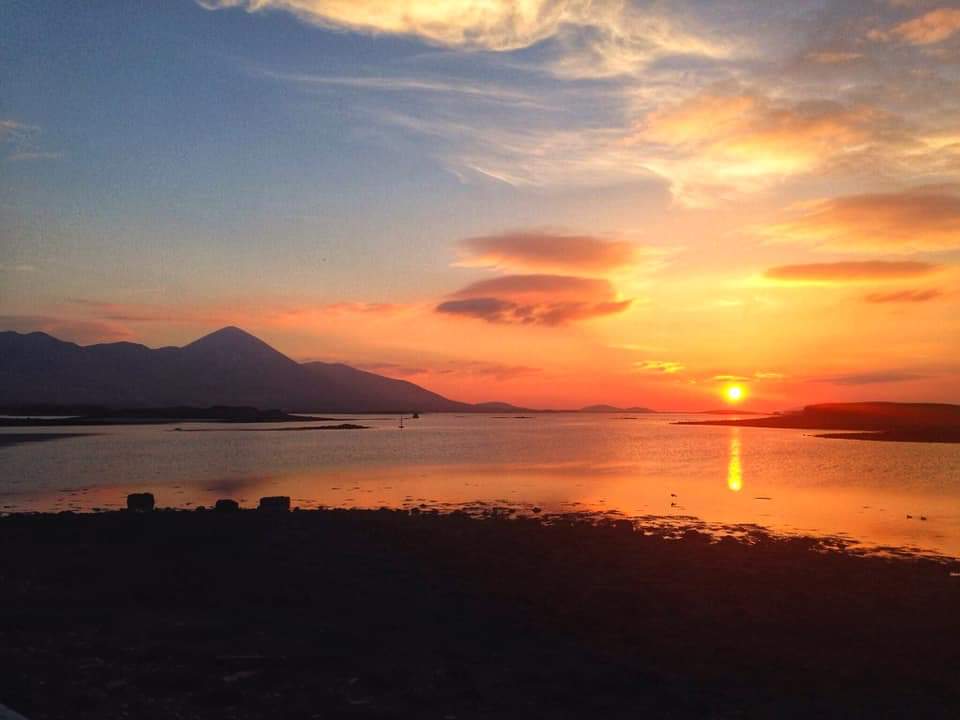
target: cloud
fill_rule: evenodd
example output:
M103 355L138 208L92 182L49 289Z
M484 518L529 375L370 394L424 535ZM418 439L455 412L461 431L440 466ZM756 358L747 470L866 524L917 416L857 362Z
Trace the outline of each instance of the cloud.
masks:
M558 326L581 320L624 312L633 301L618 299L613 287L607 280L555 275L509 275L474 283L453 294L450 300L440 303L435 309L438 313L476 318L495 323Z
M736 89L732 91L706 90L678 103L661 107L648 114L630 141L646 154L648 167L672 181L680 197L699 205L698 195L716 195L718 187L728 187L740 191L758 190L787 177L812 172L841 161L846 154L861 153L866 148L884 141L892 131L890 118L879 111L863 105L851 105L833 101L799 101L774 99L758 92Z
M799 207L798 215L795 220L762 228L762 233L775 240L807 243L831 248L877 250L892 252L908 252L960 248L960 194L948 187L929 187L898 192L850 195L819 200Z
M368 76L336 76L300 73L285 73L256 67L251 71L253 75L296 85L306 89L337 88L341 87L387 93L407 93L453 95L463 99L486 100L498 103L511 103L532 107L540 106L535 97L528 93L494 83L470 81L459 79L424 78L412 76L384 75Z
M321 27L368 33L412 36L431 44L446 47L502 52L528 48L549 39L558 39L561 53L555 64L556 74L570 77L607 76L632 71L662 56L673 54L723 55L726 48L681 29L656 5L640 10L619 0L408 0L196 0L205 9L241 8L249 12L277 10L291 13L304 22Z
M341 302L318 306L317 308L311 308L310 312L322 312L353 313L366 314L387 315L396 313L406 309L402 306L397 304L389 303L349 302Z
M870 35L871 39L878 40L896 40L913 45L928 45L938 43L948 39L960 32L960 8L936 8L914 19L902 23L887 31L873 31Z
M467 378L488 378L500 381L504 381L540 373L540 368L512 365L492 362L465 360L450 360L445 362L431 363L424 367L412 367L390 362L361 363L354 366L358 368L392 377L453 376Z
M532 270L590 272L604 272L629 266L637 260L638 250L634 244L621 240L609 240L587 235L568 235L539 230L518 230L496 235L473 237L464 240L459 244L466 257L458 264L466 266L508 268Z
M39 132L39 127L20 122L10 119L0 119L0 141L5 142L15 142L32 136Z
M290 12L305 22L322 27L346 29L374 34L412 35L437 45L505 51L529 46L554 34L563 22L574 21L581 15L582 2L560 2L545 0L528 0L522 3L505 1L448 0L441 2L428 0L198 0L202 6L211 10L238 6L249 12L278 10Z
M911 303L924 302L936 299L942 296L943 292L937 289L927 289L925 290L915 289L883 293L873 293L866 296L865 300L870 303Z
M806 57L810 60L817 63L832 65L845 63L862 58L863 54L858 52L830 51L810 52Z
M764 275L770 279L797 282L828 283L838 283L893 280L923 276L939 270L939 266L924 262L910 261L855 261L845 262L802 264L778 266L768 269Z
M634 362L634 367L640 371L650 371L668 374L674 374L682 371L685 366L677 362L657 360L646 360Z
M852 386L878 384L908 382L925 379L930 376L909 371L891 370L883 370L849 374L820 379L814 381L839 385Z

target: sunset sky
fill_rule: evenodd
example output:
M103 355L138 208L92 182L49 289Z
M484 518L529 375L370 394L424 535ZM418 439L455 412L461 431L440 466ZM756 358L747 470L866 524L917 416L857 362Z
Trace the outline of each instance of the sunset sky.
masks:
M335 360L421 384L457 399L564 408L598 402L670 409L716 408L731 381L745 387L747 407L777 409L830 400L960 400L960 0L662 0L199 0L6 3L0 45L0 329L39 330L84 344L124 340L155 346L183 344L226 324L241 326L298 360Z

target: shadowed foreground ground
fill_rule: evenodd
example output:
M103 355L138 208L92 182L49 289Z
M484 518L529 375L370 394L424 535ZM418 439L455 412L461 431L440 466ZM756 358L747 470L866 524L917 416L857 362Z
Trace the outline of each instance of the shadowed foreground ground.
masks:
M31 718L547 718L817 718L960 717L960 581L957 564L858 557L801 539L788 541L763 536L713 543L695 531L676 541L632 532L628 525L595 526L570 519L548 526L533 520L485 519L399 512L327 511L282 513L165 512L0 517L0 701Z

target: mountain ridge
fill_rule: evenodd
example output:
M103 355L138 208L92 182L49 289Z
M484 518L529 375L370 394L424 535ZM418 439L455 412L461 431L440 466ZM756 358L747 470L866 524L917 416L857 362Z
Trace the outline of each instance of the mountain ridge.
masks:
M498 410L527 411L507 403L467 403L453 400L413 383L357 369L342 363L298 363L247 331L229 325L180 347L150 348L142 344L122 342L83 346L40 332L23 333L0 331L0 405L8 407L36 405L94 405L126 408L187 406L206 407L221 405L279 409L295 412L484 412L495 406Z

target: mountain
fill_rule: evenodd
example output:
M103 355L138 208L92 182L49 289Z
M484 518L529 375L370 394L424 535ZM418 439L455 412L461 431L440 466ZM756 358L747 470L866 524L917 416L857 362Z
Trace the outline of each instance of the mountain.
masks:
M451 400L408 381L393 379L338 363L311 362L301 365L327 388L334 406L339 407L380 411L464 412L479 411L476 406Z
M203 407L219 405L282 409L293 412L488 412L487 406L453 401L407 381L392 379L335 363L297 363L254 336L236 327L226 327L185 346L153 349L137 344L124 342L84 346L59 340L44 333L0 332L0 406L9 407L33 405L94 405L121 408L188 406ZM497 409L518 409L497 402Z
M649 408L635 406L624 408L602 404L597 405L592 405L582 408L577 412L592 413L655 413L656 411Z

